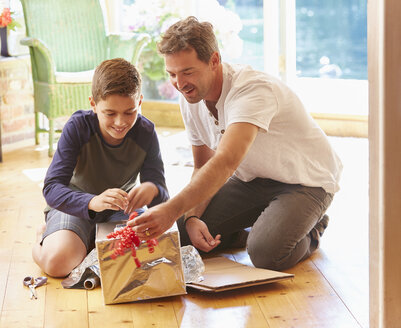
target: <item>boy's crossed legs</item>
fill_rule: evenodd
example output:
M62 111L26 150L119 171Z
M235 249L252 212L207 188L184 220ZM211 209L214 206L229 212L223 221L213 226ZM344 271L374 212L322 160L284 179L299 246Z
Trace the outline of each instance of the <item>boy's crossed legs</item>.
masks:
M53 277L65 277L78 265L83 261L87 254L87 250L85 245L78 235L74 232L70 230L59 230L46 237L41 244L41 237L35 244L32 251L32 257L39 267L47 274Z

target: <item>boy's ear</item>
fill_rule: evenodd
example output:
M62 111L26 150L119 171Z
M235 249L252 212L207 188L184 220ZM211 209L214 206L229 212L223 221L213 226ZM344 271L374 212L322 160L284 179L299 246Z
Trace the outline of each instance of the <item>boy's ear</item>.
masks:
M143 95L141 94L139 99L138 106L138 107L141 106L143 99Z
M89 97L90 106L91 106L93 111L96 113L96 105L95 101L94 101L92 96Z

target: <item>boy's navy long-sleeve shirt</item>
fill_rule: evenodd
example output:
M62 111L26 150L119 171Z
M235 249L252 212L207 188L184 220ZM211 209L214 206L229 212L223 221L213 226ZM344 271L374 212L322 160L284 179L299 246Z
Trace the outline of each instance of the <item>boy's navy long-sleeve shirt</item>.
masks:
M135 186L139 175L141 183L146 182L152 182L157 186L159 193L152 201L149 207L153 206L165 201L169 198L164 175L164 169L157 136L153 123L138 113L137 121L127 134L120 145L114 146L107 144L101 135L97 115L92 111L79 111L75 112L64 126L55 154L47 172L44 183L43 192L46 201L49 206L71 215L87 219L93 217L88 209L89 202L95 195L99 195L107 189L118 188L128 192Z

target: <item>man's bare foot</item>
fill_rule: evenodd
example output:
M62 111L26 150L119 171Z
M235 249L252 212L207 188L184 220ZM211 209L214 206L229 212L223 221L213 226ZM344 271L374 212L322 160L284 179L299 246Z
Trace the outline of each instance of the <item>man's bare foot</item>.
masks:
M38 226L40 227L37 228L36 235L36 242L39 243L42 241L42 237L44 232L45 232L46 228L46 223L44 223Z

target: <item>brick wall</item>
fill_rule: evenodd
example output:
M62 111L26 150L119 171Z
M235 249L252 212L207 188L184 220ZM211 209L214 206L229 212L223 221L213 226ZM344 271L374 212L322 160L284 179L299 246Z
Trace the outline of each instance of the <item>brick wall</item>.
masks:
M21 57L0 57L0 105L1 141L2 145L10 144L29 139L33 139L35 126L33 96L33 90L30 60L29 56L23 56Z

